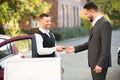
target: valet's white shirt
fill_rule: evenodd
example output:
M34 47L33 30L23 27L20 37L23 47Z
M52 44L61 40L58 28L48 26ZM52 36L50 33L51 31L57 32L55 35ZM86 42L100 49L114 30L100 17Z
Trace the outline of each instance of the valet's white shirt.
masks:
M43 39L41 35L36 33L35 35L37 48L37 51L39 55L52 54L55 50L56 52L56 47L47 48L43 48ZM47 31L42 28L39 28L39 29L42 33L46 33L49 37L50 35L49 34L49 30L47 30Z

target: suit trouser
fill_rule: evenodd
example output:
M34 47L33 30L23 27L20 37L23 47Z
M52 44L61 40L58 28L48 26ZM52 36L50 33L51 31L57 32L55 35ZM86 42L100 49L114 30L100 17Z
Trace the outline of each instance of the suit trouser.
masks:
M91 68L91 72L93 80L106 80L106 76L107 74L108 68L103 68L101 73L95 73L93 70L95 69Z

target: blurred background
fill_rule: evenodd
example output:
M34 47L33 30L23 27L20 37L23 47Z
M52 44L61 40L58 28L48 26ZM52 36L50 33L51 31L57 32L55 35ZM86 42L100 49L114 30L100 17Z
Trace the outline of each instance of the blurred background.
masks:
M101 15L102 13L105 17L105 18L109 20L113 26L113 29L119 29L120 27L120 5L119 0L0 0L0 34L3 34L8 35L12 37L20 35L28 34L32 34L36 32L38 30L39 24L37 20L38 15L42 13L49 13L52 19L52 30L56 37L56 40L59 41L71 38L76 37L87 35L89 34L89 29L90 31L91 24L85 16L83 11L82 11L84 4L85 4L90 1L97 3L101 11ZM63 33L62 35L60 34Z

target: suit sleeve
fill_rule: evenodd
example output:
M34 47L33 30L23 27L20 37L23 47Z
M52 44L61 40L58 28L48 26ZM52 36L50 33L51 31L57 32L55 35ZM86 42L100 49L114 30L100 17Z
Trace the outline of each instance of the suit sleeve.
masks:
M75 49L75 53L83 51L87 49L88 49L88 42L84 43L83 45L79 45L74 47Z
M108 59L111 54L111 38L112 28L109 22L106 21L102 23L104 24L101 25L101 52L97 65L101 66L102 67L105 65L108 60Z

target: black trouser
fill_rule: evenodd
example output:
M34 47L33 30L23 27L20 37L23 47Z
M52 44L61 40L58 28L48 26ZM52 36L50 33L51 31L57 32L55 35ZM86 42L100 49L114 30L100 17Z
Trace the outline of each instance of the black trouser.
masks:
M91 72L93 80L106 80L106 76L107 74L108 68L103 68L101 73L95 73L93 70L95 69L91 68Z

